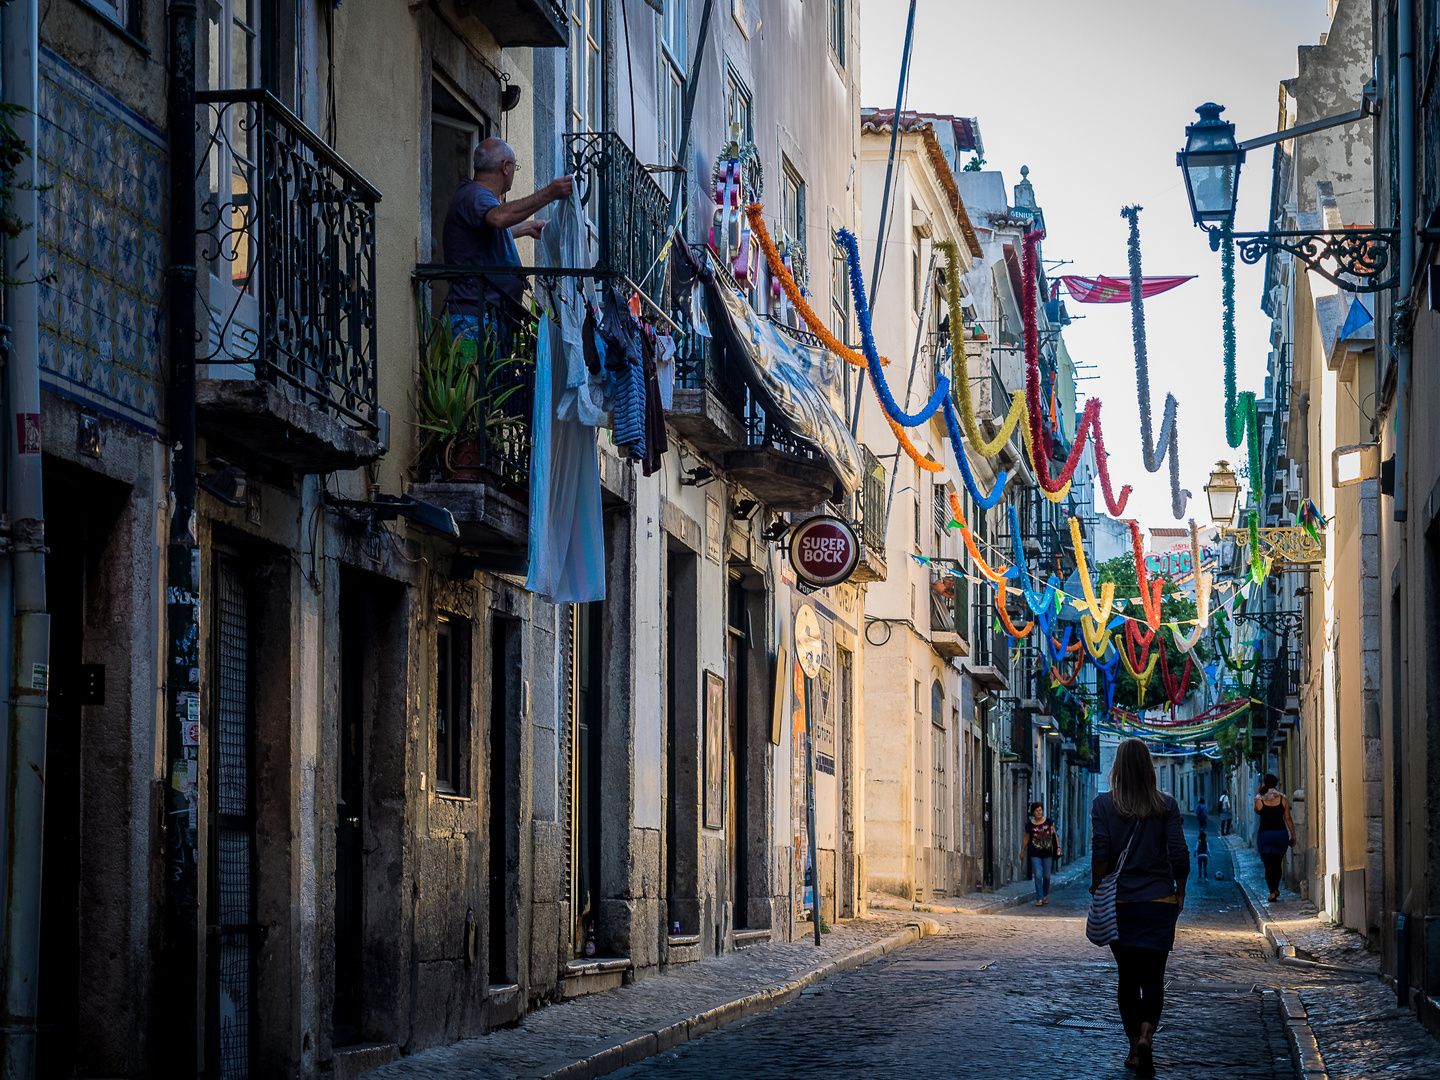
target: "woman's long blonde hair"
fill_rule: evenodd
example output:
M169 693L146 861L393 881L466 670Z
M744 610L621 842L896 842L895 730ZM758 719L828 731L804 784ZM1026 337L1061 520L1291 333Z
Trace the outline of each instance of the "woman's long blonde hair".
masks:
M1120 742L1109 777L1109 786L1115 811L1123 818L1141 819L1165 812L1164 799L1157 787L1156 774L1150 752L1142 740L1131 738Z

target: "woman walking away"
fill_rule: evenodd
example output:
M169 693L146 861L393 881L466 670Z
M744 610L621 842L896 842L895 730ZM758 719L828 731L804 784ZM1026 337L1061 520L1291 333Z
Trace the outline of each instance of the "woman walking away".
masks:
M1277 788L1279 778L1268 772L1262 779L1262 783L1254 803L1259 819L1257 847L1265 869L1266 882L1270 890L1269 901L1278 901L1285 854L1295 842L1295 833L1289 801Z
M1116 881L1115 924L1119 939L1110 944L1117 963L1119 1011L1131 1048L1125 1063L1141 1077L1154 1077L1153 1040L1163 1007L1166 962L1174 941L1176 923L1183 908L1191 863L1176 799L1158 791L1153 763L1147 747L1139 738L1121 741L1109 778L1110 790L1097 796L1092 804L1092 893L1123 857L1123 865Z
M1229 794L1222 792L1217 806L1220 816L1220 832L1222 836L1231 834L1231 807Z
M1053 821L1045 817L1043 802L1036 801L1030 804L1030 816L1025 825L1025 837L1022 843L1021 859L1028 859L1035 885L1036 906L1048 905L1048 891L1053 863L1061 857L1056 829Z

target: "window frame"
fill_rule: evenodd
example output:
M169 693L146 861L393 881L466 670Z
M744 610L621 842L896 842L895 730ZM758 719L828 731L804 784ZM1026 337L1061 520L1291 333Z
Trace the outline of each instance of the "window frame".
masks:
M743 106L743 125L739 134L742 143L753 142L753 94L733 66L727 63L726 68L725 109L727 138L735 126L737 106Z
M435 793L460 798L469 798L470 734L472 730L470 700L471 667L470 620L448 613L436 615L435 654L435 696L432 709L433 731L431 763Z
M846 50L847 8L848 0L829 0L828 22L828 46L832 59L841 69L845 68L847 61Z
M688 54L688 29L685 0L664 0L664 11L656 13L657 161L661 166L678 164L679 139L683 121L683 104L686 86Z
M571 98L569 111L570 129L575 132L597 132L604 129L603 100L604 78L603 64L604 56L605 6L603 0L571 0L568 6L569 26L572 37L569 49L570 61Z

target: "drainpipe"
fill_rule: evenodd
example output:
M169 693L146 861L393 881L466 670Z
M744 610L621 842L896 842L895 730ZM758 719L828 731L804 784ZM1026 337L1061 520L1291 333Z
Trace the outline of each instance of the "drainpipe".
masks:
M1399 222L1399 271L1393 315L1393 330L1397 367L1396 403L1397 415L1395 482L1393 504L1394 521L1406 522L1408 488L1405 451L1408 434L1408 406L1411 351L1411 294L1414 265L1414 207L1415 163L1413 134L1414 122L1414 42L1413 5L1404 1L1398 5L1397 126L1398 130Z
M38 345L37 225L5 243L6 278L25 282L7 287L6 305L11 331L6 368L7 390L15 426L6 443L17 451L9 456L8 511L11 523L12 645L4 827L4 956L1 1077L27 1080L34 1075L39 963L45 756L49 666L49 618L46 603ZM19 135L33 149L16 167L12 206L22 222L38 222L34 152L38 143L38 0L15 0L3 13L3 99L25 109L12 120Z
M199 760L197 745L185 745L185 723L199 720L199 549L195 538L196 464L195 338L196 332L196 138L196 0L170 0L170 40L169 129L171 133L169 266L167 271L168 351L172 372L168 404L171 486L166 602L165 784L163 789L165 882L163 940L151 1056L160 1075L193 1076L199 1071L198 928L197 924L198 880L197 834Z

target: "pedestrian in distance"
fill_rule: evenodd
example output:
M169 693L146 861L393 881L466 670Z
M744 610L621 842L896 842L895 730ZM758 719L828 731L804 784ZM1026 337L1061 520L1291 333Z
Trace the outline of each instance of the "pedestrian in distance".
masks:
M1036 906L1048 905L1048 891L1054 862L1061 857L1057 832L1053 821L1045 816L1043 802L1035 801L1030 804L1030 815L1025 824L1025 834L1022 844L1021 859L1028 859L1035 885Z
M1196 819L1198 828L1203 831L1208 827L1208 812L1205 799L1202 795L1197 804L1195 811Z
M1232 812L1229 794L1222 791L1217 806L1220 818L1220 836L1230 835L1232 824Z
M1164 1005L1165 966L1174 944L1176 922L1185 904L1186 884L1191 868L1179 807L1173 797L1158 790L1153 762L1148 748L1139 738L1121 741L1109 778L1109 791L1096 796L1092 804L1092 895L1117 864L1122 865L1115 881L1115 931L1119 938L1110 944L1118 969L1118 1005L1131 1050L1124 1064L1143 1078L1154 1077L1153 1042Z
M1202 882L1207 880L1209 853L1206 833L1203 829L1199 832L1195 854L1199 877Z
M1272 773L1266 773L1253 803L1259 818L1259 828L1257 834L1257 848L1264 866L1267 885L1270 891L1269 900L1273 902L1278 900L1285 855L1295 843L1295 832L1289 800L1278 790L1278 778Z

